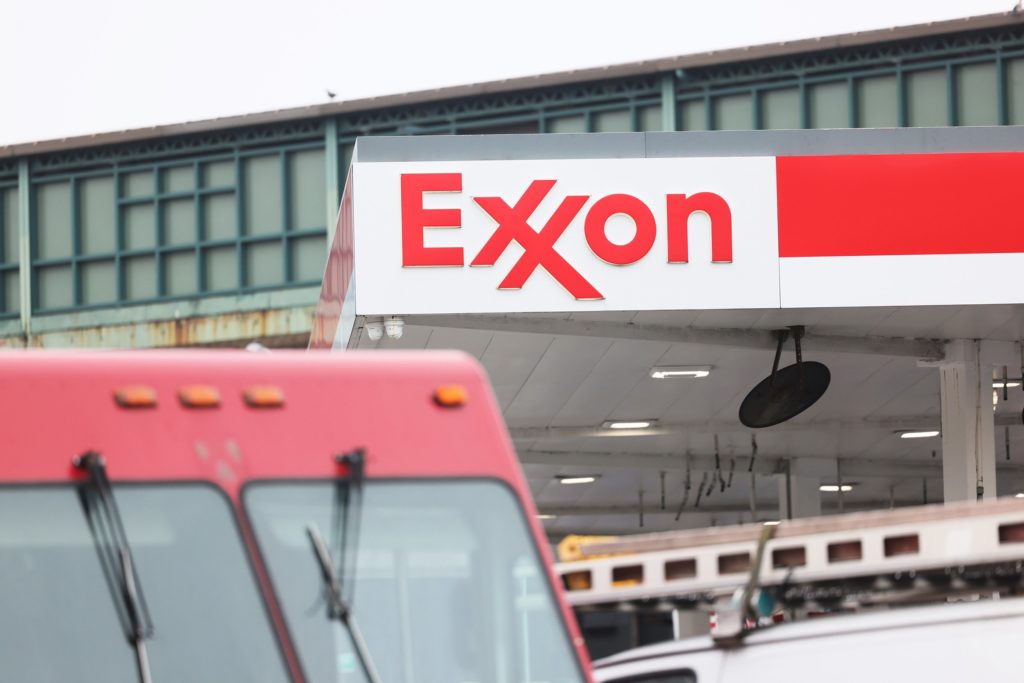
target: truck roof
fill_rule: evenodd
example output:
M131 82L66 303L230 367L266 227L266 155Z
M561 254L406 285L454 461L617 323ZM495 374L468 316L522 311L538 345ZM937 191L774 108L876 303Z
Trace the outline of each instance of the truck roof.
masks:
M855 614L840 614L775 625L751 632L744 638L742 647L768 644L834 635L875 632L945 623L1010 618L1024 616L1024 597L1007 599L974 601L875 611ZM660 643L626 651L594 662L594 669L635 661L721 649L708 634L707 635Z
M235 497L243 481L256 479L331 477L339 473L334 455L364 448L367 477L493 477L507 481L528 504L529 496L495 400L480 366L469 355L453 352L322 353L306 352L249 353L229 350L115 352L0 352L0 413L5 416L5 446L0 455L0 483L52 483L80 478L70 460L89 449L103 454L112 480L208 480ZM218 407L189 409L179 399L179 391L190 385L212 387L220 396ZM115 391L128 387L146 387L156 394L155 408L124 408L115 401ZM274 408L250 407L242 397L247 388L272 385L283 393L284 405ZM434 398L442 385L460 385L466 394L465 404L444 408Z

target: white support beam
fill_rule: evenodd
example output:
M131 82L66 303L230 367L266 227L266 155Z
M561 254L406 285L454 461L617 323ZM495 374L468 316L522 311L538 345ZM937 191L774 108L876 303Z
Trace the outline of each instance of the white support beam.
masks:
M947 345L945 361L939 365L942 414L942 437L944 502L990 499L996 497L996 478L994 436L994 413L992 403L992 368L983 357L981 343L976 340L955 340Z
M602 504L548 504L538 503L539 514L562 516L598 516L629 515L638 516L640 509L638 505ZM733 514L749 514L749 506L732 504L712 504L714 500L702 503L695 507L695 500L692 495L687 505L683 510L682 515L711 515L720 513ZM661 510L659 505L645 504L643 512L645 516L670 515L674 517L677 513L678 497L675 497L674 503L670 500L665 510ZM765 515L765 519L775 519L772 510L776 502L764 500L759 503L758 509L768 511Z
M601 322L520 315L416 315L405 317L406 324L450 328L631 340L655 341L743 348L776 349L777 340L772 330L758 330L723 328L701 328L610 322ZM804 335L802 342L805 352L832 352L907 357L929 360L940 360L943 356L942 344L934 340L863 336L822 335L811 333Z
M718 421L657 424L647 429L611 429L600 427L532 427L528 426L510 427L509 431L513 439L523 441L530 440L569 439L603 437L611 439L624 437L667 436L678 434L749 434L752 430L737 421ZM915 416L842 420L792 421L771 427L772 433L837 432L851 430L873 429L883 431L893 431L924 429L939 429L942 417L936 416ZM1011 426L1022 426L1019 416L1015 415L1000 416L997 424Z
M778 515L780 519L795 519L820 516L822 511L820 485L821 481L820 477L794 474L787 472L777 476L779 491Z
M675 476L686 471L688 464L692 473L700 474L714 471L714 457L709 455L647 454L612 452L570 452L529 450L518 452L519 461L525 465L543 465L592 469L621 469L670 472ZM853 480L871 478L939 479L942 475L942 464L940 460L910 460L895 457L891 459L850 458L842 461L843 478ZM823 479L834 478L836 470L836 458L825 456L781 457L757 456L753 470L758 475L777 475L785 472L787 459L791 462L791 471L801 476L814 476ZM739 485L746 485L745 477L750 463L750 456L731 456L724 461L727 468L730 459L734 459L736 464L735 476ZM1024 463L1000 463L1000 470L1016 474L1024 473Z
M607 504L603 505L555 504L545 504L541 502L537 506L540 514L562 517L581 516L638 516L640 509L638 505L625 505ZM702 504L695 508L692 499L684 509L681 516L728 514L744 515L749 519L749 509L747 505L727 504ZM888 507L891 500L882 500L860 501L846 504L846 511L874 510ZM676 515L677 511L670 502L666 510L661 510L658 505L644 505L644 517ZM774 519L773 509L775 501L759 501L758 509L766 511L759 518L766 519ZM919 500L899 500L895 502L896 507L905 507L921 505Z

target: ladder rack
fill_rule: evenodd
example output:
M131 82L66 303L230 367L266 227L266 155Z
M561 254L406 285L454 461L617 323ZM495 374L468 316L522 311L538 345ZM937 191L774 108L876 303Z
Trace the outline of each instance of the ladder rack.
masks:
M757 585L783 604L858 605L941 598L967 592L1017 592L1024 577L1024 500L1008 498L987 502L929 506L780 522L765 547ZM559 563L555 569L562 578L568 600L575 607L614 605L669 607L714 603L746 586L764 527L760 524L682 532L646 534L582 545L581 555L602 557Z

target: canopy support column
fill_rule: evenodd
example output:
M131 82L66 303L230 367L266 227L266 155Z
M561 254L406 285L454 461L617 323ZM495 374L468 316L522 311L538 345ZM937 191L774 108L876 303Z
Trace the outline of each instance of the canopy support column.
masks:
M779 492L779 520L821 516L820 478L801 474L794 474L787 466L787 471L778 476Z
M994 439L994 412L992 404L992 379L990 366L983 362L980 342L975 340L956 340L946 344L946 359L939 364L941 397L943 485L945 503L996 498L996 477Z

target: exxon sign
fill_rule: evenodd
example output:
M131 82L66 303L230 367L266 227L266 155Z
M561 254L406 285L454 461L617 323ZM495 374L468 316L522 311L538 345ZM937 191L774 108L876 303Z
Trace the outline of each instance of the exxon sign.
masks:
M777 286L760 289L753 301L743 282L778 282L773 158L722 159L466 162L461 163L361 164L354 171L356 272L359 312L385 311L406 313L551 311L763 307L778 307Z
M1019 271L1024 265L1024 234L1015 179L1024 178L1024 155L1017 153L760 157L356 163L352 172L356 312L360 315L877 306L1023 302L1024 287L989 287L990 273Z

